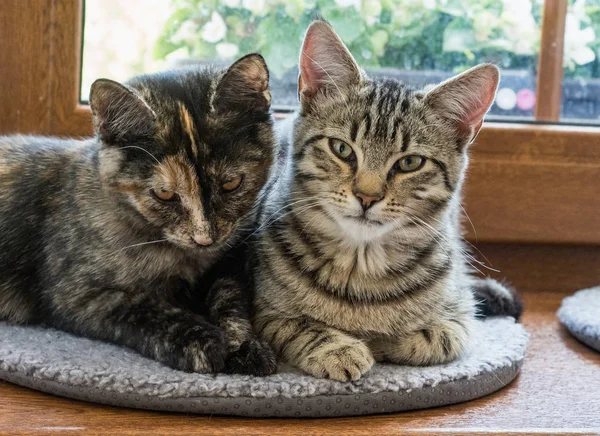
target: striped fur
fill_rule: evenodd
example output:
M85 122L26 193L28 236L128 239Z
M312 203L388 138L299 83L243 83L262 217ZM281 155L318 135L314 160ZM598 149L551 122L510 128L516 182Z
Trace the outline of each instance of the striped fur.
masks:
M330 26L318 21L309 28L301 57L300 112L280 130L280 140L289 151L289 158L263 214L255 275L256 285L256 327L284 359L316 377L328 377L342 381L358 379L378 360L417 365L436 364L454 359L468 347L477 313L471 286L475 281L471 276L461 239L459 222L460 194L468 161L466 149L475 136L494 95L498 79L496 67L483 65L428 91L416 91L393 79L373 80L363 74ZM419 171L405 173L397 171L399 158L417 155L427 159ZM346 161L335 155L332 146L339 139L353 148L355 159ZM356 192L381 199L364 211ZM322 71L324 67L337 70L334 75Z

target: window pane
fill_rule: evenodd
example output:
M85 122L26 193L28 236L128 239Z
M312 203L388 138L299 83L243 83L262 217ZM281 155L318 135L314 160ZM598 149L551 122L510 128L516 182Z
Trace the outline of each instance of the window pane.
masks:
M160 71L172 67L162 56L155 56L154 48L165 26L165 20L170 16L172 11L171 0L85 0L85 10L81 91L81 101L87 101L91 84L96 79L102 77L123 81L136 75Z
M566 19L563 63L564 67L564 74L561 111L561 121L568 122L600 123L600 63L598 59L600 51L600 0L570 0Z
M416 86L439 82L480 62L493 62L502 68L503 75L497 100L490 114L491 119L532 121L535 104L536 71L540 42L540 29L543 0L211 0L128 0L87 0L86 7L82 100L87 95L91 81L100 75L123 81L132 75L190 64L216 63L226 65L243 54L258 51L266 58L272 77L272 93L276 109L293 109L297 103L297 59L304 32L313 17L320 15L333 25L361 65L374 76L383 75L396 77Z

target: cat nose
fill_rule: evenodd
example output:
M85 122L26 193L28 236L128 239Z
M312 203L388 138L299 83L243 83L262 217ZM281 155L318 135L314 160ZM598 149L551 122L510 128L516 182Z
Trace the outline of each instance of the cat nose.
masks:
M213 239L210 237L206 235L194 235L192 239L197 245L204 246L208 246L212 244L213 244Z
M382 199L383 195L381 193L367 194L363 193L359 191L354 191L354 194L361 202L362 207L364 211L365 211L373 205L373 204Z

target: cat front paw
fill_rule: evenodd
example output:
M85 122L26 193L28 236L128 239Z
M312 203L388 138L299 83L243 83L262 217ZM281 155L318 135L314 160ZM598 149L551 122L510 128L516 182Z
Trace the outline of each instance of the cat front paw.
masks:
M178 340L185 341L181 345L180 351L181 355L175 356L175 367L186 372L207 373L214 373L224 371L227 354L227 348L225 334L220 328L213 326L200 326L191 328Z
M259 376L266 376L275 373L277 369L277 362L276 355L270 345L257 339L251 339L242 343L238 349L227 356L225 367L225 372L233 374L245 374Z
M411 332L400 338L379 339L370 344L378 361L387 361L399 364L417 366L421 366L443 364L454 360L460 356L469 345L471 328L468 321L464 321L460 324L453 321L431 325L419 330Z
M312 352L306 359L303 369L311 375L318 378L328 378L344 382L358 380L367 372L371 369L375 361L370 349L362 341L352 338L348 338L341 341L339 337L337 341L325 344Z

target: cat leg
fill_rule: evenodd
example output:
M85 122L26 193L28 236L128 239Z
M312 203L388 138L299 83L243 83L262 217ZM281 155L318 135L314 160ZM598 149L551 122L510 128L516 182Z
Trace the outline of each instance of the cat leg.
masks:
M341 381L357 380L373 366L374 359L368 347L360 340L346 333L317 321L306 318L285 318L266 315L257 317L256 325L260 335L269 341L286 361L313 376L319 378L328 378Z
M227 352L224 333L221 328L210 323L205 318L147 294L131 296L130 293L104 289L102 290L86 290L63 300L51 317L51 324L55 327L82 335L129 347L146 356L174 368L190 372L208 373L221 371L224 367Z
M276 356L269 344L259 339L252 328L250 311L251 301L249 293L240 282L232 278L219 278L213 285L209 294L208 303L211 319L222 328L225 334L228 354L225 368L226 372L265 376L273 373L277 370Z
M387 361L395 363L412 365L416 366L441 364L454 360L467 348L471 337L471 321L467 319L452 319L440 321L397 338L380 338L371 340L369 344L377 361Z

